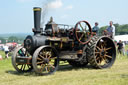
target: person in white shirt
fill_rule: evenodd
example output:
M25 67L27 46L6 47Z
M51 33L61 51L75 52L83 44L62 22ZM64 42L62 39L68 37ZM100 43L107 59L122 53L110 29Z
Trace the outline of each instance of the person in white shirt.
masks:
M107 30L108 36L110 36L110 38L114 39L115 33L115 26L114 26L112 21L111 20L109 24L111 25L108 26L106 30Z
M5 54L5 58L8 58L9 49L7 45L6 45L2 48L4 48Z

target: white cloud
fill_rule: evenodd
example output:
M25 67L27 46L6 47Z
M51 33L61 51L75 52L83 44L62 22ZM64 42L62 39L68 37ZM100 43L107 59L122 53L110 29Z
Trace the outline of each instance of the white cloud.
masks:
M65 10L70 10L74 8L72 7L74 6L70 5L66 7Z
M56 0L54 1L49 3L48 6L50 8L54 9L62 7L62 5L63 5L61 0Z

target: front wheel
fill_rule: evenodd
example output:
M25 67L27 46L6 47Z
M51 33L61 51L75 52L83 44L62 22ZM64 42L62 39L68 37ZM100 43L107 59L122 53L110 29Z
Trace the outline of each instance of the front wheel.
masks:
M16 60L20 58L30 58L31 60L32 56L27 52L27 50L21 46L16 48L15 48L13 53L12 60L12 64L15 69L19 72L21 73L26 72L28 72L32 70L33 68L31 64L18 63Z
M59 64L59 58L56 50L53 48L49 46L42 46L38 48L36 48L38 49L34 52L32 60L32 64L34 69L36 73L38 73L42 75L46 75L54 73L57 69Z

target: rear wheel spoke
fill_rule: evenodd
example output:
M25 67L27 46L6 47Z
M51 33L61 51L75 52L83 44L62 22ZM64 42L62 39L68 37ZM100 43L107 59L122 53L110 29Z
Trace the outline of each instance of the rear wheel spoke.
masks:
M108 47L110 48L106 48L105 51L106 51L112 48L113 47Z
M112 58L112 56L106 55L105 54L106 57L111 58Z
M23 66L23 64L22 64L20 69L22 70Z
M103 45L101 43L101 49L103 49Z
M101 50L101 48L97 46L96 49L97 47L100 52Z
M99 60L100 58L101 57L96 57L96 60Z
M100 54L100 52L95 52L96 54Z

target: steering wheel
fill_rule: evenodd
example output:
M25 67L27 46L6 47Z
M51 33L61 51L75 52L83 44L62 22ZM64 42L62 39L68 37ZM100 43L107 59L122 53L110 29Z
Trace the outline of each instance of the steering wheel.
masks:
M84 44L88 43L92 36L91 33L92 35L92 30L90 24L86 21L79 21L75 26L75 35L76 39L79 43Z

